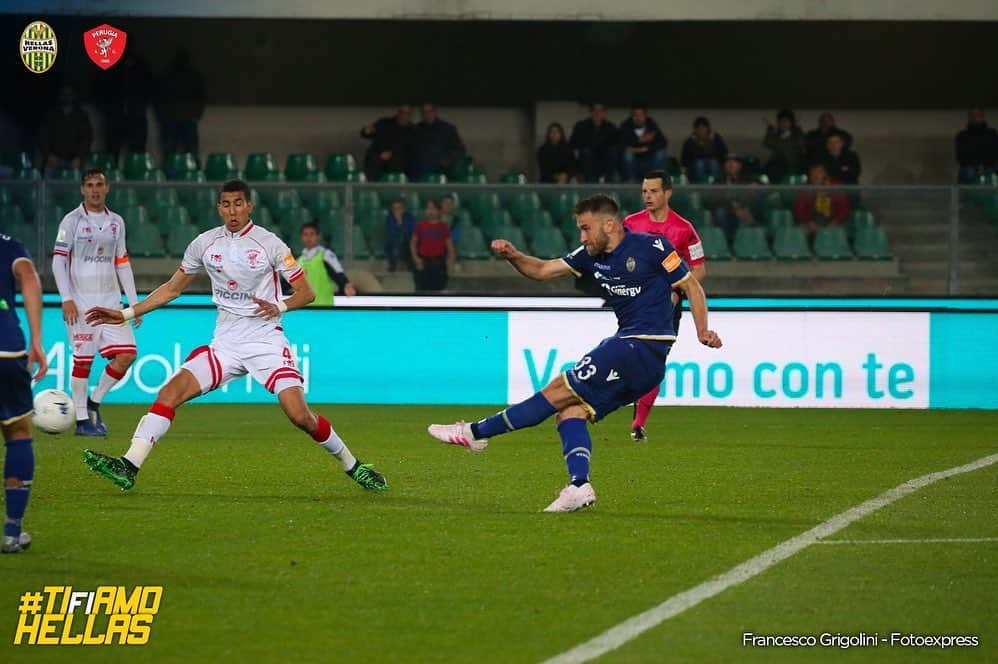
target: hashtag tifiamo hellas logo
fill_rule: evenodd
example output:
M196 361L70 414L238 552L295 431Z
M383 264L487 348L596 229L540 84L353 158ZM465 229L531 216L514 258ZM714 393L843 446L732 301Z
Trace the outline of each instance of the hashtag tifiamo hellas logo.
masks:
M159 610L163 592L162 586L137 586L129 592L124 586L100 586L91 591L75 591L72 586L45 586L40 592L28 591L21 595L19 605L19 619L13 641L13 645L140 645L148 643L153 619Z

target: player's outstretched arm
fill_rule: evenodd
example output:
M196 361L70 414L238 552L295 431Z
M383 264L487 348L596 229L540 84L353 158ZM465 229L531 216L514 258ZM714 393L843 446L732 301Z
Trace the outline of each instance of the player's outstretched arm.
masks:
M294 292L291 296L277 303L268 301L254 296L253 301L258 305L253 314L269 319L278 316L284 312L305 307L315 300L315 292L307 278L301 272L301 276L290 282Z
M163 306L181 295L195 278L196 274L190 274L177 270L169 280L158 287L143 300L134 306L121 310L102 307L93 307L86 312L85 320L91 325L106 324L119 324L150 312Z
M496 254L507 261L518 271L525 276L538 281L551 279L571 274L571 270L563 259L546 260L524 254L508 241L503 239L497 239L492 242L491 247Z
M705 294L699 282L692 274L677 285L684 293L688 301L693 315L698 337L701 343L712 348L719 348L723 345L717 333L708 329L708 323L707 319L708 313Z
M38 367L32 378L37 381L44 377L47 372L47 359L41 341L42 291L39 278L33 263L26 259L19 259L14 264L14 271L20 283L24 309L28 320L30 337L28 359L29 369L33 364Z

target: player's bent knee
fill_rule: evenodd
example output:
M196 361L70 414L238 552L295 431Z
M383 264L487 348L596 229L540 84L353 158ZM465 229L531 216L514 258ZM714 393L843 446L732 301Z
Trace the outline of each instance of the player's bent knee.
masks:
M123 371L132 365L136 359L136 355L133 353L123 353L115 355L112 359L112 364L118 369Z
M570 419L579 419L588 420L589 414L583 406L573 405L565 408L558 412L556 421L559 425L564 421Z
M201 393L201 388L195 376L188 370L182 368L159 392L157 396L156 401L170 407L175 408Z

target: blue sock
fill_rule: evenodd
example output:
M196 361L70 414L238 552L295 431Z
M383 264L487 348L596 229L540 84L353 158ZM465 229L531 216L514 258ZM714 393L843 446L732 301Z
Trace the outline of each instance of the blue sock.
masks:
M590 463L592 443L586 420L579 418L565 419L557 426L562 442L563 451L571 481L577 487L589 481Z
M542 393L538 392L526 400L510 407L494 415L472 424L472 431L476 438L490 438L497 435L528 427L535 426L557 412L553 405L544 397Z
M4 535L16 537L21 534L21 525L28 501L34 470L34 458L31 438L7 441L4 468L6 508L6 518L4 526ZM15 477L21 480L22 486L11 488L6 487L6 479Z

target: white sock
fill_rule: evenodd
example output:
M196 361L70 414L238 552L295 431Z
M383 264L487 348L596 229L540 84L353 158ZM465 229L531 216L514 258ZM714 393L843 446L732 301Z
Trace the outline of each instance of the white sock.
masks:
M141 418L132 437L131 446L124 456L127 460L137 467L140 467L153 448L156 442L166 434L172 422L167 417L149 412Z
M72 376L70 382L71 392L76 412L76 421L88 420L87 404L88 388L88 377L78 377Z
M99 404L107 393L121 378L113 376L108 370L114 371L109 363L102 373L97 385L91 395L91 400Z
M343 441L334 430L330 429L330 434L326 441L319 444L339 460L344 470L349 472L356 464L357 460Z

